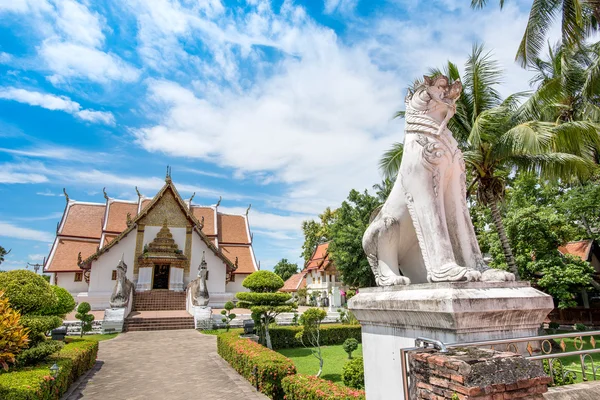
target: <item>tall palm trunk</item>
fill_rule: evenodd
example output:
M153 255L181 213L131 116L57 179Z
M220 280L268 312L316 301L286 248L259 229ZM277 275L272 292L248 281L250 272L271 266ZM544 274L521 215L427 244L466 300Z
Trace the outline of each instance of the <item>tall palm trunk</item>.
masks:
M520 280L520 277L518 271L510 245L506 234L501 216L497 206L497 202L496 199L489 199L488 203L491 211L493 221L499 236L500 241L503 249L504 255L508 265L509 269L515 276L516 280Z

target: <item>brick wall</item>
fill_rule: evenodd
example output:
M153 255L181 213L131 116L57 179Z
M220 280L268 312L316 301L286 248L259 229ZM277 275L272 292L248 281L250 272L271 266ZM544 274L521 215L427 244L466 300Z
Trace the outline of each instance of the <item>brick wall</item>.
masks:
M543 399L543 395L547 390L547 385L551 382L551 378L546 375L538 362L528 361L518 354L475 348L463 349L457 348L445 353L432 350L409 354L409 360L411 384L410 389L410 399L421 400L469 400L473 399L482 400L505 400L509 399L532 400Z

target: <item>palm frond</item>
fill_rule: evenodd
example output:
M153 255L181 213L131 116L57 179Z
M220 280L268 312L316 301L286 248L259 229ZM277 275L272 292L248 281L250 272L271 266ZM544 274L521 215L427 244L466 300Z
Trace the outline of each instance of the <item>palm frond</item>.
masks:
M405 118L406 111L403 111L401 110L394 113L393 118L394 119L401 119Z
M525 31L517 52L516 60L522 67L526 67L530 61L536 58L539 54L544 44L547 32L555 18L558 10L561 4L561 0L533 0L533 1Z
M471 115L473 121L481 112L494 107L501 103L501 96L496 87L502 80L502 71L497 61L493 59L491 52L484 53L484 45L475 44L469 57L466 64L464 85L468 90L471 97L473 114Z
M395 179L400 169L403 153L403 143L397 142L392 145L392 147L385 152L379 162L379 168L381 172L385 179Z
M580 0L562 0L562 21L561 25L562 37L562 43L568 44L569 46L573 46L582 42L583 36L583 20L582 5Z
M583 158L571 154L563 153L551 153L547 154L540 154L534 155L524 154L512 155L511 160L520 170L536 173L542 178L554 181L560 180L566 182L583 181L590 177L594 170L595 164Z
M557 151L568 153L592 160L600 149L600 124L587 121L572 121L560 124L553 129L553 146Z
M600 94L600 41L592 46L592 52L595 56L595 59L592 60L591 65L589 65L585 74L586 76L584 84L582 90L583 94L589 99Z

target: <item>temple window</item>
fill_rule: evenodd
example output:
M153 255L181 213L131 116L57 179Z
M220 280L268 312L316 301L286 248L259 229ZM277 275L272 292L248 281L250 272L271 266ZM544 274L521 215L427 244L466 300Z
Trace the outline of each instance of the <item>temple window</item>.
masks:
M83 277L83 273L81 272L76 272L74 277L74 281L77 282L81 282Z
M116 270L112 270L112 275L111 280L116 280L117 278L117 272Z

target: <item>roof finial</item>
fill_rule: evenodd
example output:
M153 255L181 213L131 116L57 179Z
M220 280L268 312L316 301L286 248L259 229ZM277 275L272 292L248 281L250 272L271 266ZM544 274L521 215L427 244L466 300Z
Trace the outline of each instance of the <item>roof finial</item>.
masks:
M248 214L251 208L251 204L250 203L247 209L245 214L246 214L247 217L248 215Z
M165 180L168 184L169 183L171 182L171 167L167 165L166 171L166 175Z
M104 198L108 201L109 199L109 195L108 197L107 193L105 189L106 189L104 186L103 190Z
M191 206L193 198L195 197L196 192L193 192L192 196L190 197L189 202L190 206Z
M239 268L238 267L238 258L236 255L234 266L235 264L235 269Z
M126 224L128 228L132 223L133 221L132 222L132 217L130 212L127 212L126 219Z
M220 207L219 206L222 200L222 196L220 196L218 201L216 205L216 207Z
M80 251L78 254L78 257L77 262L79 266L82 264L82 256Z
M142 197L142 195L139 191L137 186L135 186L136 194L137 192L138 200Z
M66 199L67 204L69 201L69 197L66 191L66 188L63 188L63 192Z
M199 229L202 230L204 226L204 222L205 218L203 215L201 218Z

